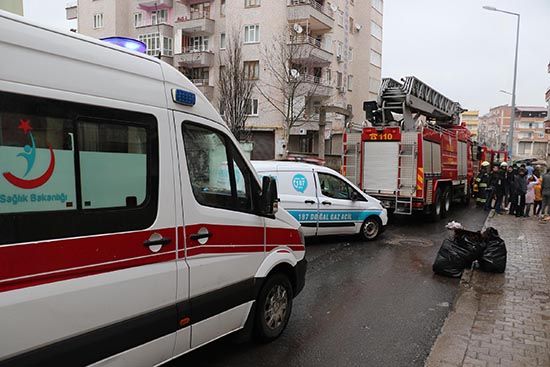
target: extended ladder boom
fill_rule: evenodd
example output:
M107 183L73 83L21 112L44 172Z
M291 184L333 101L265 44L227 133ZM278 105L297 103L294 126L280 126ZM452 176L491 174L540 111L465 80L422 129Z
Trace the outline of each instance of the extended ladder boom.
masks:
M375 123L380 123L385 124L393 120L392 113L403 115L405 131L413 129L415 120L412 115L422 115L438 124L451 125L460 125L460 114L464 111L458 102L454 102L415 77L410 76L402 79L402 83L390 78L384 78L382 81L378 98L378 107L379 117ZM365 108L368 116L376 116L375 111L367 111L375 106L365 102Z

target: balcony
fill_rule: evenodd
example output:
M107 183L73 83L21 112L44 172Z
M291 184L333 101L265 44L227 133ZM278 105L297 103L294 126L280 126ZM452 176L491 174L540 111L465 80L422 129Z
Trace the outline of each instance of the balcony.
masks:
M207 99L211 101L213 100L214 90L214 86L210 85L209 79L191 79L191 82L204 94Z
M214 62L214 54L208 49L201 47L184 47L182 53L174 54L174 62L180 66L189 68L206 67L211 67Z
M78 14L77 3L76 2L67 4L65 9L66 11L66 19L68 20L72 20L77 19Z
M148 12L155 11L172 8L173 6L173 0L146 0L144 1L138 1L138 8L140 9Z
M315 0L288 0L287 11L287 16L289 23L308 23L308 28L313 31L330 31L334 25L333 13L331 9Z
M172 38L173 36L173 26L167 23L162 22L157 24L149 23L151 24L143 24L136 27L136 31L138 35L154 33L159 33L164 36Z
M205 36L209 35L214 34L215 28L215 21L211 19L208 13L199 13L197 14L192 14L191 17L179 17L176 21L175 25L176 29L181 29L183 34L190 36Z
M297 89L296 94L301 95L315 97L331 97L334 93L334 89L331 82L323 78L308 74L299 77L301 82Z
M292 37L289 43L293 48L292 52L294 61L310 64L315 64L319 65L332 63L333 53L322 47L322 42L309 36L303 36L301 35L297 37Z

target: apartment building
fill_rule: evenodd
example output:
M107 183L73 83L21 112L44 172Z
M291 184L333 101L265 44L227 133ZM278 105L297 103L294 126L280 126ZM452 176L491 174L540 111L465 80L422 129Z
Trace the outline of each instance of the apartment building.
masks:
M158 0L78 0L78 4L67 6L67 18L78 19L78 32L95 37L124 36L141 40L147 44L149 54L158 56L178 69L192 80L214 105L218 105L219 97L217 83L228 37L237 29L243 42L242 51L247 70L258 85L273 85L273 76L266 71L266 59L270 58L269 51L282 35L288 35L287 42L304 49L306 56L294 66L308 83L315 84L315 93L298 102L308 107L299 122L291 128L288 141L283 140L283 118L278 110L271 105L256 87L248 104L249 114L246 126L251 129L254 146L252 159L270 159L280 157L285 149L292 153L317 153L318 131L318 112L321 105L352 106L355 125L364 122L363 101L375 99L381 79L383 0ZM325 136L326 154L341 155L344 117L328 114Z
M529 106L517 106L515 117L513 142L514 146L514 159L533 158L546 159L548 154L548 147L550 140L550 135L545 132L545 121L548 115L547 108L543 107ZM479 137L479 142L484 143L489 147L495 149L502 149L507 146L511 115L512 111L511 107L507 105L491 108L489 113L480 118Z
M475 110L471 110L473 111L466 111L461 114L461 121L465 126L471 133L472 135L472 140L477 141L479 125L479 111Z

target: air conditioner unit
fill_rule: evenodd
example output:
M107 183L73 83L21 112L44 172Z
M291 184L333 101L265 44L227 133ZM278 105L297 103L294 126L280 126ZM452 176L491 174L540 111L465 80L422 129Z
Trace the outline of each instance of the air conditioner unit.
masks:
M342 57L342 55L340 54L336 54L336 57L338 61L341 61Z

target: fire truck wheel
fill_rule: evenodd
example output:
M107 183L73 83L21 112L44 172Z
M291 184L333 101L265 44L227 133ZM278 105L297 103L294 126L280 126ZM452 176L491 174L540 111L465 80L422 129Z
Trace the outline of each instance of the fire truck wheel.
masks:
M444 190L442 197L442 203L441 218L446 218L449 211L450 211L452 199L451 194L451 192L449 188L448 188Z
M435 222L439 221L442 218L443 206L442 194L440 189L438 189L436 193L434 201L429 210L427 213L430 221Z
M381 224L379 220L375 217L369 217L365 219L365 220L361 228L360 234L363 240L371 241L376 239L381 232Z
M287 276L281 273L277 273L268 277L260 292L256 302L255 325L255 335L258 341L265 343L270 342L278 338L286 327L292 310L293 289Z

